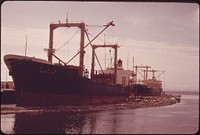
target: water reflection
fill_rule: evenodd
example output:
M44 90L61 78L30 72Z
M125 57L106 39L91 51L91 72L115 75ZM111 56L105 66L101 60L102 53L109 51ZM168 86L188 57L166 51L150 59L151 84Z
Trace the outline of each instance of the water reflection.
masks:
M73 133L78 134L82 133L83 127L86 121L85 116L81 114L77 114L61 112L57 113L58 112L48 112L44 113L39 113L41 114L35 113L30 113L32 114L26 113L22 113L16 114L15 119L16 119L15 122L14 130L16 133L23 134L31 133L34 134L39 134L47 133L45 134L60 133L60 134L67 133Z
M40 113L42 112L34 113L27 113L29 112L23 113L9 114L1 115L1 120L2 125L1 129L4 133L9 134L15 134L13 133L22 134L53 134L57 133L62 134L86 134L107 133L119 133L118 129L123 125L121 115L124 114L119 111L121 110L115 110L111 111L106 111L88 112L68 113L70 112L50 112Z
M173 105L162 107L142 108L138 109L122 110L94 111L92 112L70 112L60 111L56 109L57 112L49 112L37 111L12 114L5 114L1 115L1 129L4 133L11 134L17 133L18 134L82 134L105 134L123 134L127 133L136 134L175 134L173 133L180 134L192 134L198 131L199 121L199 101L192 97L187 99L187 97L180 102L180 103Z
M34 113L19 113L14 116L15 118L14 129L15 133L22 134L29 134L27 133L36 134L44 134L42 133L49 134L55 133L64 134L86 134L107 133L118 133L117 129L121 126L120 125L121 119L119 113L120 111L116 110L115 111L93 112L82 112L76 113L56 112Z

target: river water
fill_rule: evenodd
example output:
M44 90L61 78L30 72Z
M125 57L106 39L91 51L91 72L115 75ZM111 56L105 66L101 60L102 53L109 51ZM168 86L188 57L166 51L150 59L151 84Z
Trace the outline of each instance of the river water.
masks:
M196 133L199 129L199 94L191 94L189 95L181 95L181 102L173 105L158 107L141 108L133 109L115 110L93 111L65 112L61 111L51 112L28 112L5 114L1 114L1 132L8 134L21 134L25 133L38 134L105 134L103 133L110 134L192 134Z

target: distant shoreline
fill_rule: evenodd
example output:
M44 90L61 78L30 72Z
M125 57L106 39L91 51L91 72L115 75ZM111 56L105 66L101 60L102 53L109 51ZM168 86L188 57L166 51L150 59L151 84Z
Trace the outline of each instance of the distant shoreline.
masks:
M165 91L166 94L173 94L186 95L194 95L198 94L199 96L199 91Z

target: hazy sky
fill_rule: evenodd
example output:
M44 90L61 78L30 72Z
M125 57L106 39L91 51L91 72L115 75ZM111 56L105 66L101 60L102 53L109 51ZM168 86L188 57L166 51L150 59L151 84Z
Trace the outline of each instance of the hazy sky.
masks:
M24 55L25 41L25 35L28 35L28 44L27 55L45 59L47 59L46 52L43 51L44 48L48 48L49 40L49 23L56 22L59 20L64 23L68 12L69 22L80 22L82 21L89 25L103 25L113 20L116 26L114 27L110 27L92 44L104 44L104 40L108 44L116 44L120 45L118 57L122 59L124 68L132 69L133 55L135 59L135 65L148 65L157 70L164 70L165 74L161 78L164 82L164 86L165 90L199 90L199 8L198 4L192 3L154 3L114 2L50 2L44 2L40 1L36 2L21 1L6 1L1 6L1 80L6 80L6 67L3 60L3 56L6 54L15 54ZM55 29L54 45L56 49L61 46L65 46L56 53L62 60L66 61L76 53L79 48L79 31L75 28L69 29L65 28ZM108 59L110 58L108 51L110 49L100 49L98 55L103 67L109 63ZM86 51L85 60L85 65L89 70L91 66L91 50L89 46ZM91 27L87 26L91 40L103 27ZM77 57L71 64L75 64L79 62ZM11 81L11 76L7 78ZM98 70L98 66L96 63L96 67ZM85 44L88 42L86 39Z

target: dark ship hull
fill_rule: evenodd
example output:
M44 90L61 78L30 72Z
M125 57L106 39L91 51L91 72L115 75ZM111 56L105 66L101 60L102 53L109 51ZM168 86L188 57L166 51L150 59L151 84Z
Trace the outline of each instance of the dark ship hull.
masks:
M123 99L128 97L133 89L133 87L114 84L97 82L88 78L80 76L78 73L78 68L74 66L65 66L55 65L51 64L44 60L34 58L15 55L5 55L4 60L9 69L9 73L12 77L15 85L16 98L16 102L17 106L41 106L64 105L70 105L83 104L105 102L111 102L117 100Z
M1 91L1 104L15 104L16 103L15 100L15 91L13 90L5 90Z
M135 96L160 96L162 92L162 88L150 88L143 84L136 84L134 88L134 92Z

